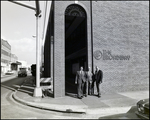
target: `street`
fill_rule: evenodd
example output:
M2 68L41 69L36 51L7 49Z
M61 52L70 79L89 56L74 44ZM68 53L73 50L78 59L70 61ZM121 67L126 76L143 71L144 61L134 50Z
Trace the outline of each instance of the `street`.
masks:
M31 79L31 74L27 74L29 75L26 77L17 77L17 74L16 74L9 77L2 77L1 80L1 119L39 119L60 119L98 119L135 119L139 119L135 114L136 107L134 105L127 113L116 115L118 114L109 116L101 117L101 113L97 114L85 114L71 113L67 113L57 112L45 110L35 108L24 105L17 102L12 98L11 94L16 90L18 90L23 83L26 79Z
M12 96L11 98L11 93L15 90L16 90L21 86L24 81L24 80L32 78L31 77L30 73L27 77L19 77L19 78L15 75L9 76L11 77L6 76L1 78L1 111L1 119L11 119L9 118L16 119L41 119L46 118L44 119L61 118L59 119L64 118L68 119L71 118L82 118L82 114L81 117L75 117L79 115L73 114L75 115L69 114L67 114L55 112L43 110L30 107L23 105L13 100Z

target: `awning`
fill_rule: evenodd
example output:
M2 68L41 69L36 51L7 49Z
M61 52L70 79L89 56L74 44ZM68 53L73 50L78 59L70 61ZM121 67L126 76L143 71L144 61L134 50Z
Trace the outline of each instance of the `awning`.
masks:
M15 62L17 63L11 63L11 65L22 65L22 63L17 61Z

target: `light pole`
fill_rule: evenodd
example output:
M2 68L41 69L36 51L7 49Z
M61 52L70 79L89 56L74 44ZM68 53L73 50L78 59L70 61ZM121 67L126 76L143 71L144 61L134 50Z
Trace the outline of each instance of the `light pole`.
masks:
M39 38L39 19L41 16L40 11L37 10L37 13L35 14L36 18L36 51L37 49L36 54L36 86L34 90L33 96L36 97L41 97L42 95L42 90L40 86L40 62L41 48L41 43L39 42L41 42ZM39 3L36 1L35 0L36 4L36 8L39 9Z
M22 6L36 11L36 15L35 13L36 19L36 86L34 90L33 96L36 97L41 97L42 95L42 90L40 86L40 58L41 48L39 36L39 19L41 16L40 12L41 14L41 12L39 4L39 1L37 0L35 2L36 8L33 7L29 5L25 4L24 4L21 2L8 0L8 1Z

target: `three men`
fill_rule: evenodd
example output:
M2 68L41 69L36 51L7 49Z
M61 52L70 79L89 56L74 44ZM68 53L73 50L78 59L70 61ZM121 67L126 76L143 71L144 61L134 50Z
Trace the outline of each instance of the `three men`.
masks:
M101 97L100 88L100 84L102 83L103 73L99 68L99 67L96 66L95 74L93 76L93 73L91 71L90 67L89 67L87 72L85 72L83 71L83 67L80 68L80 71L77 71L76 75L75 84L77 84L77 95L79 99L82 99L83 95L84 85L86 85L85 91L85 95L86 97L89 92L89 96L90 95L94 94L94 84L96 80L96 85L97 89L98 97Z

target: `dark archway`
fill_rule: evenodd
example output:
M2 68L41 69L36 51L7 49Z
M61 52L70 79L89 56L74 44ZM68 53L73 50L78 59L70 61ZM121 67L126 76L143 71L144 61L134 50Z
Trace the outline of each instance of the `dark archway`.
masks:
M79 70L80 66L83 66L85 71L88 67L87 46L87 16L85 11L81 6L76 4L72 4L67 7L65 13L65 92L68 93L77 93L76 90L77 90L76 88L75 81L76 71Z

